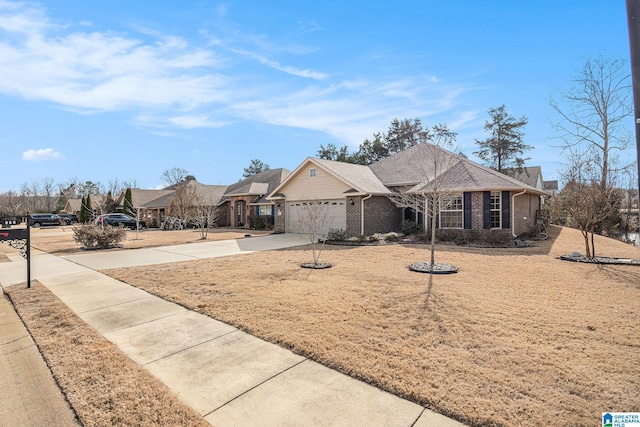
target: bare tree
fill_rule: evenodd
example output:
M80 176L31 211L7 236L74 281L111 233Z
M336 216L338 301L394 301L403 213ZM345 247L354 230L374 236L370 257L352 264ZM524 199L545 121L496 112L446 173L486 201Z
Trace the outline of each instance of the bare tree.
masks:
M313 263L306 263L302 264L303 267L318 268L330 267L330 264L318 262L325 243L327 239L318 239L321 237L320 230L332 221L332 219L329 214L328 206L328 202L314 201L309 201L302 204L298 217L293 221L296 231L309 241L312 249Z
M188 171L185 169L177 167L173 167L173 168L165 170L160 177L167 186L171 186L176 185L186 180L189 175Z
M456 164L460 162L460 157L448 151L443 147L452 148L456 138L456 133L450 131L446 125L442 124L433 127L425 137L429 141L422 141L420 148L422 155L414 158L411 166L417 173L421 182L410 188L406 188L389 198L398 206L412 209L418 213L423 213L430 221L430 262L427 267L431 273L435 266L435 250L437 222L442 211L446 210L455 203L459 203L462 195L452 192L450 183L456 178L447 173Z
M193 185L189 185L189 181L184 181L184 182L177 184L170 205L170 211L172 216L178 218L182 226L186 225L186 224L193 215L194 201L197 197L197 193Z
M218 207L215 201L208 199L201 194L196 192L194 195L192 211L190 220L199 231L201 240L207 239L209 229L212 228L218 217Z
M23 183L21 186L20 195L23 204L28 212L38 212L43 210L40 206L39 199L40 190L39 183L35 181L31 183Z
M610 215L620 209L619 198L615 188L610 185L603 187L597 164L588 156L583 153L575 153L571 158L571 163L564 175L565 184L563 189L558 196L560 205L569 215L568 221L580 229L585 241L585 255L589 258L595 257L594 235L598 226Z
M27 213L24 207L23 202L21 198L18 194L13 191L8 191L0 195L0 212L9 216L17 217Z
M598 165L600 186L605 189L612 174L631 166L627 164L619 165L617 155L628 147L630 140L630 133L625 122L626 118L632 115L630 68L627 61L604 58L602 56L595 59L588 59L573 80L572 88L560 93L560 100L551 96L550 105L559 114L559 120L553 123L559 133L562 148L572 153L583 150L589 152L589 157Z

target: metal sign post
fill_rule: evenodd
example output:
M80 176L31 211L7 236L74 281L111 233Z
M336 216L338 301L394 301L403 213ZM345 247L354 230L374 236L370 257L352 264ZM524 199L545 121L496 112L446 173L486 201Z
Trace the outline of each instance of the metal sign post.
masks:
M0 242L8 242L8 245L20 251L20 255L24 258L26 258L27 264L27 288L31 288L31 267L30 240L30 222L27 218L27 227L22 229L0 229Z

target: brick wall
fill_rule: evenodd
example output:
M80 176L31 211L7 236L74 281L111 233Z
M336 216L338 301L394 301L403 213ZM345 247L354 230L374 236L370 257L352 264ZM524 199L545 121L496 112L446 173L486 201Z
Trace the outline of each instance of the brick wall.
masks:
M483 208L483 192L472 192L472 229L477 230L482 230L484 225Z
M365 207L365 235L370 235L376 233L385 233L393 231L398 232L402 230L403 209L397 207L386 197L374 197L364 201Z
M280 201L276 201L274 209L275 209L274 214L274 231L280 233L285 231L285 225L286 221L285 212L285 201L284 200Z

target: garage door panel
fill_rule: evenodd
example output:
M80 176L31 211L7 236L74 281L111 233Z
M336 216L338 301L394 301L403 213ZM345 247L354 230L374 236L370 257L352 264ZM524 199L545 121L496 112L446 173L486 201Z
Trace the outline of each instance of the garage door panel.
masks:
M301 218L305 218L307 223L310 216L317 216L316 222L319 226L317 234L322 235L327 235L330 229L346 229L346 210L345 199L333 200L295 201L287 202L287 226L286 228L288 232L304 232L301 222Z

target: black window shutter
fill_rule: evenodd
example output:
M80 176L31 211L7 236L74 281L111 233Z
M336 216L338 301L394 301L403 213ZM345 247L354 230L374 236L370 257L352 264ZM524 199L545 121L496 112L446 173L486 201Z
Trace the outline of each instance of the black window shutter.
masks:
M491 206L490 191L487 191L483 192L483 228L488 230L491 226Z
M511 227L510 220L511 215L510 198L510 191L502 191L502 228L507 229Z
M463 196L464 222L464 229L472 229L472 207L471 203L472 198L471 196L471 192L464 192Z

